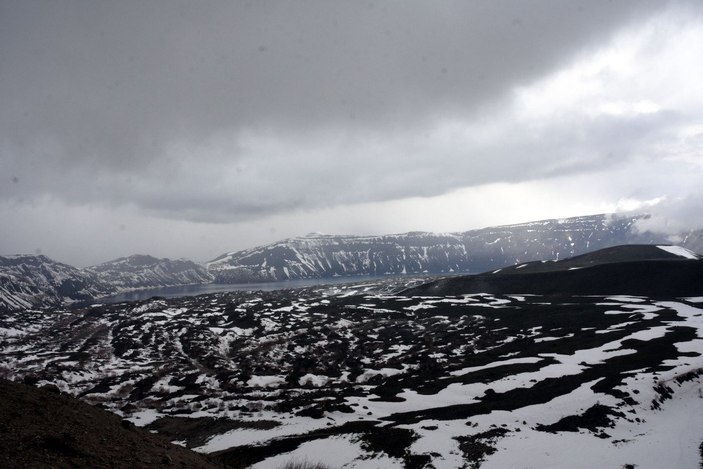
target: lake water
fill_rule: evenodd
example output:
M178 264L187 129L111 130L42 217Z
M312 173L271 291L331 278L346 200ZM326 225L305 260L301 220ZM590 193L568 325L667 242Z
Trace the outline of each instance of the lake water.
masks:
M270 291L328 285L355 283L392 278L390 277L362 276L358 277L341 277L321 279L307 279L276 282L240 284L208 284L166 287L133 291L98 299L99 303L114 303L144 300L154 297L175 298L187 296L195 296L203 294L233 291Z

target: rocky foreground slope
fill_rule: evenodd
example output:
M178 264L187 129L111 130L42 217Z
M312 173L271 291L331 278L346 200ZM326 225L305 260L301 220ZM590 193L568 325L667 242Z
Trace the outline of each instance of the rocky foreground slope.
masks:
M425 292L397 279L287 291L227 293L109 305L47 314L29 310L0 319L0 330L13 331L0 339L0 367L8 378L51 385L118 412L131 421L157 431L226 463L247 463L258 469L274 467L293 459L325 462L329 467L447 468L566 467L581 468L606 467L696 467L701 461L703 398L703 288L650 296L603 293L598 285L574 295L559 291L544 295L528 288L502 293L466 293L440 288ZM604 272L634 260L670 263L669 253L684 259L677 266L700 265L703 260L686 258L686 253L669 247L639 250L615 249L564 262L562 272L595 259Z
M143 468L166 467L209 469L223 467L203 456L173 444L164 438L137 427L116 415L61 394L58 390L38 389L23 384L0 380L0 466L6 469L50 467L55 468L87 467L94 468Z

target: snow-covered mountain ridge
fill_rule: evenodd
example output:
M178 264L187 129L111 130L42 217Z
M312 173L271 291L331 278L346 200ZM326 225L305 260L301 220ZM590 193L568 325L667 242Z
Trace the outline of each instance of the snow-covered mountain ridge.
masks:
M54 261L44 256L16 256L0 257L0 310L11 310L59 306L66 303L89 301L108 295L141 289L208 283L245 283L297 279L414 274L478 273L540 259L557 260L611 246L627 244L671 244L671 237L649 232L639 233L635 223L647 215L628 216L596 215L556 220L548 220L453 233L410 232L403 234L376 236L344 236L315 233L241 251L224 254L204 266L185 260L158 259L150 256L136 255L81 269ZM682 233L674 239L675 243L703 253L703 230Z
M625 244L671 244L666 235L648 232L640 233L634 224L647 215L627 216L603 215L548 220L474 230L461 233L439 233L413 232L402 234L378 236L344 236L311 234L245 250L223 254L206 265L217 283L238 283L346 276L417 274L478 273L492 270L508 265L544 259L561 259L607 247ZM701 237L694 232L678 237L682 245L697 249Z
M203 266L190 261L182 260L158 259L150 256L136 255L107 262L96 266L80 269L53 260L43 255L15 255L13 256L0 256L0 311L34 308L59 307L68 303L91 301L98 298L126 291L149 288L192 284L209 283L213 278Z
M77 302L90 300L94 298L111 294L115 291L113 287L99 279L96 275L56 261L42 255L16 255L14 256L0 256L0 310L16 310L39 307L58 307L67 302Z

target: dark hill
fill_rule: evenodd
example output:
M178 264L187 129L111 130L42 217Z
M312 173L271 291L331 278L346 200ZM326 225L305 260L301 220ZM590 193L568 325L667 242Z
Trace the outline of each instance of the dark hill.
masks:
M622 294L655 297L665 296L670 297L694 296L703 294L703 260L682 250L687 257L670 252L664 249L677 250L675 248L640 245L628 245L609 248L559 261L532 262L472 276L464 276L442 279L408 290L409 295L456 295L478 293L499 293L558 295L587 295Z
M208 468L220 467L198 454L170 443L162 437L148 432L122 420L119 416L58 393L0 379L0 468L76 468L80 467L103 468L151 468L155 467Z
M660 246L652 245L620 245L590 252L558 261L537 261L507 266L492 272L494 274L499 274L503 275L572 270L599 265L641 261L676 261L698 259L700 256L681 247L664 245Z

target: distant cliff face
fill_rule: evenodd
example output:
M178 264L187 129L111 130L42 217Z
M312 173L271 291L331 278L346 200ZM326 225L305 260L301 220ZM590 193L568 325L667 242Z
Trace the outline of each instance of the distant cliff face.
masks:
M129 257L121 258L85 269L87 271L95 274L100 280L109 284L120 291L149 288L154 288L181 285L209 283L213 278L204 266L185 260L158 259L147 255L134 255Z
M217 283L235 283L358 275L470 273L478 273L517 263L541 259L560 259L602 248L621 244L666 242L665 237L648 233L638 234L632 226L639 217L615 217L603 215L556 220L549 220L468 231L463 233L440 234L419 232L381 236L332 236L315 234L286 240L269 245L223 255L207 264Z
M244 283L351 276L370 276L415 274L479 273L521 263L544 259L557 260L616 245L667 243L673 241L665 236L651 233L639 233L634 227L635 222L645 216L618 217L605 215L549 220L446 234L418 232L379 236L337 236L314 234L241 251L224 254L204 266L185 260L160 259L144 255L136 255L81 269L54 261L44 256L23 255L0 257L0 311L59 306L74 302L91 301L97 298L131 290L208 283ZM673 242L698 252L703 252L703 231L691 231L678 236Z

